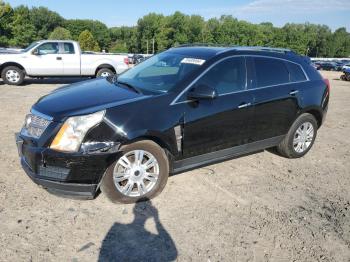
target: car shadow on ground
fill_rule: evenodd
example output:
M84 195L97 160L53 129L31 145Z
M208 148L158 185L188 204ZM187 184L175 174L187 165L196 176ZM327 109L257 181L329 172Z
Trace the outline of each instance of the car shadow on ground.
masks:
M111 228L103 240L98 260L99 262L112 261L172 261L176 260L178 252L175 244L168 232L164 228L160 221L157 209L153 206L151 201L141 202L136 203L133 209L134 219L130 224L115 223ZM158 233L156 234L152 233L145 229L145 223L149 218L154 218L155 225Z
M37 78L26 78L23 84L22 85L39 84L44 84L42 85L51 84L69 84L84 81L91 79L87 77L65 77L63 78L41 78L43 79Z

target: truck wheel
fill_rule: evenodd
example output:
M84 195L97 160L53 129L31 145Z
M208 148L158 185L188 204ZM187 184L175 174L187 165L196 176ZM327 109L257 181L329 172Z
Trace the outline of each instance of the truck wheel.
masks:
M23 71L19 68L15 66L9 66L4 68L1 74L1 78L2 78L5 84L12 85L20 85L23 83L25 75Z
M312 147L316 137L318 125L316 120L314 116L308 113L304 113L297 118L291 127L289 131L285 137L277 147L277 151L283 156L290 158L298 158L304 156Z
M105 77L103 78L107 77L115 75L114 74L114 73L111 69L107 68L101 68L103 69L99 69L96 74L96 77Z
M101 190L113 203L132 203L150 199L160 194L166 184L169 173L169 163L165 151L154 142L152 141L144 140L133 143L122 148L122 156L113 163L107 170L101 184Z

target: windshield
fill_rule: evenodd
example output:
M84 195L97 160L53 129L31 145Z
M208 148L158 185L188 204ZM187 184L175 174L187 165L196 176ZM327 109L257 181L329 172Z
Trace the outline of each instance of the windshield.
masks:
M205 61L205 60L195 58L171 52L164 52L150 58L141 63L119 76L117 81L126 83L137 88L149 90L151 91L166 92L170 90L179 82L196 69L200 67Z
M28 51L38 44L40 42L34 42L30 44L30 45L21 51L24 53Z

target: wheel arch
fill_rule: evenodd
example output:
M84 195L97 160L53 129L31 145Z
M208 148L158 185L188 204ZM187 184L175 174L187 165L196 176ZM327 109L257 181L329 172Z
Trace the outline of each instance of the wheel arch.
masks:
M24 67L20 64L16 62L6 62L0 65L0 76L2 73L3 69L9 66L15 66L21 69L26 75L26 71Z
M145 140L149 140L154 142L159 146L164 149L168 152L172 154L174 153L172 148L169 143L168 144L165 140L158 136L152 135L143 135L134 138L130 140L126 143L123 145L125 145L137 142L138 141Z
M322 124L323 120L323 115L322 110L317 107L307 107L309 108L305 108L302 112L303 113L308 113L314 116L317 122L318 126L318 128L320 128Z
M100 64L99 67L98 65L95 71L95 76L99 70L105 68L111 69L115 75L116 71L116 70L113 65L106 63L102 63L104 64Z

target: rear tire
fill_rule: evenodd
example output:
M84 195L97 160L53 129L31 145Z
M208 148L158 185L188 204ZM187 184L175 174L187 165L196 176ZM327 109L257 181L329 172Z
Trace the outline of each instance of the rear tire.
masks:
M314 116L308 113L304 113L297 118L291 127L289 131L285 137L277 147L277 151L283 156L289 158L299 158L305 155L312 147L314 142L317 135L318 124Z
M1 73L1 78L2 78L4 83L10 85L20 85L23 83L25 75L23 71L24 70L22 70L16 66L8 66L3 69Z
M133 203L150 199L160 194L166 185L169 174L169 162L165 151L153 141L143 140L124 146L121 150L123 155L112 164L107 170L101 184L101 191L114 203ZM150 160L154 156L155 161ZM150 168L145 168L148 166L153 166Z
M110 68L102 68L98 70L96 74L96 77L104 77L104 78L112 76L115 74Z

